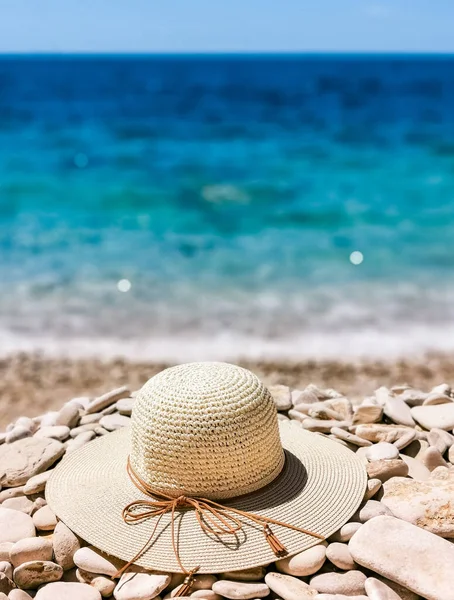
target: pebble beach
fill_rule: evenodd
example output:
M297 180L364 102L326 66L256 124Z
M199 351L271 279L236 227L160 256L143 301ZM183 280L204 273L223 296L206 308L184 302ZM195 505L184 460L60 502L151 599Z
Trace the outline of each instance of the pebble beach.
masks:
M294 421L296 427L330 438L354 452L364 464L368 474L368 486L362 503L352 518L328 539L298 554L265 566L241 571L196 576L191 598L210 600L249 600L268 597L273 600L418 600L453 600L454 538L454 392L449 383L420 387L399 382L378 386L371 392L361 392L358 383L362 371L356 372L355 396L313 383L297 387L293 384L298 372L290 372L288 382L282 373L270 368L264 374L278 411L278 419ZM148 571L132 566L119 578L114 576L124 563L87 544L56 518L45 499L45 487L53 468L69 454L98 437L129 425L137 387L122 385L101 394L70 395L58 405L38 416L17 415L0 432L0 599L19 600L99 600L112 597L118 600L168 600L176 595L184 575ZM101 386L102 372L92 384ZM114 379L122 378L120 364Z

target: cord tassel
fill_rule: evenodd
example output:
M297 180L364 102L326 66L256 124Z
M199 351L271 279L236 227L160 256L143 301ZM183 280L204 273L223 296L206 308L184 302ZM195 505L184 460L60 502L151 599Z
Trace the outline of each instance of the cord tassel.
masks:
M288 554L288 550L283 545L272 531L269 525L265 525L264 528L265 537L268 543L276 556L276 557L281 558L285 557Z
M175 597L184 597L190 595L194 582L194 575L196 571L194 568L186 577L178 590L174 596Z

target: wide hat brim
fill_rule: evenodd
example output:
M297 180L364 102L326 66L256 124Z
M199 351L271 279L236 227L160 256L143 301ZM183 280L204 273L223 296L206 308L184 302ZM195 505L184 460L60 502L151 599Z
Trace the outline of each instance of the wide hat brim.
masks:
M305 431L296 423L284 421L279 423L282 443L286 456L284 469L274 481L256 492L223 502L227 506L269 517L319 534L327 538L340 528L355 512L364 496L367 480L364 464L346 447L323 436ZM46 486L46 500L57 516L75 533L104 552L127 561L131 560L146 543L155 525L155 518L127 525L122 518L123 507L134 501L148 498L136 488L128 477L126 466L130 448L130 430L126 428L97 439L64 458L54 471ZM243 530L236 535L212 536L202 531L192 509L178 511L175 526L178 536L178 549L182 563L188 570L200 565L199 573L216 573L244 569L272 563L277 559L264 538L262 527L242 518ZM181 572L173 551L171 537L171 514L165 514L159 524L155 544L135 563L147 569L174 572ZM320 543L320 539L273 524L272 529L291 555Z

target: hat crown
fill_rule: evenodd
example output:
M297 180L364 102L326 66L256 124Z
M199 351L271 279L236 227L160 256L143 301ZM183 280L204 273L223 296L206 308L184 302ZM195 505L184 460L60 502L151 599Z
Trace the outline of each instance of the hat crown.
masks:
M173 496L199 496L214 499L231 498L255 491L270 483L280 472L284 463L284 454L280 440L276 408L268 390L252 372L227 363L190 363L167 369L150 379L137 394L132 415L131 463L134 470L150 486L160 492Z

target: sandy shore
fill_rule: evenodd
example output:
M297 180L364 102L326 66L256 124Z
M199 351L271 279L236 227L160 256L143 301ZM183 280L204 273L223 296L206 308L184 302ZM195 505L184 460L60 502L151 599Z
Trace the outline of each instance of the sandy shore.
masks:
M36 355L19 354L0 360L0 428L21 415L34 416L49 410L60 408L63 402L75 396L96 394L109 390L118 385L128 384L133 389L140 387L148 378L169 365L161 363L135 363L120 359L108 361L89 359L79 360L67 359L55 360ZM272 362L240 363L254 372L267 383L282 383L297 388L301 388L312 382L323 387L333 387L353 399L372 393L379 385L391 386L400 383L407 383L425 390L442 382L454 382L454 357L450 355L431 355L420 359L405 359L390 362L370 360L350 362L332 361Z

